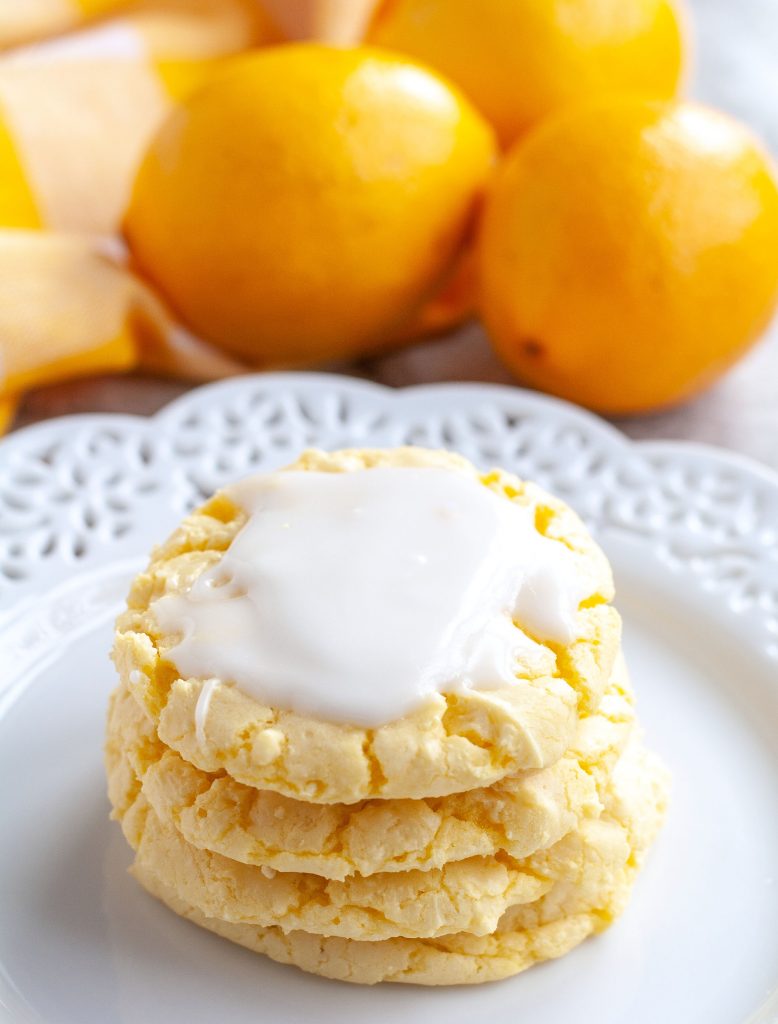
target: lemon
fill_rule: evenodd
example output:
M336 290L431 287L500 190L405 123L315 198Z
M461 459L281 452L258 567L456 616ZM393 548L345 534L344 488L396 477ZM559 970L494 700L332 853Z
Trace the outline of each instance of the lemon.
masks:
M683 41L678 7L672 0L394 0L381 8L368 36L371 42L401 51L426 62L457 83L495 127L505 147L543 118L570 102L610 92L638 92L665 99L675 95L683 66Z
M492 131L459 92L434 74L409 61L368 47L343 50L310 44L278 46L237 59L173 113L154 140L140 168L125 221L126 235L136 263L162 292L192 330L256 365L293 365L362 354L397 342L452 271L494 159Z
M482 314L497 352L522 381L601 411L617 414L643 412L685 399L711 383L761 335L774 311L778 297L778 191L772 165L750 131L727 116L695 104L653 102L631 98L609 98L572 108L545 123L514 149L499 174L485 212L479 255Z

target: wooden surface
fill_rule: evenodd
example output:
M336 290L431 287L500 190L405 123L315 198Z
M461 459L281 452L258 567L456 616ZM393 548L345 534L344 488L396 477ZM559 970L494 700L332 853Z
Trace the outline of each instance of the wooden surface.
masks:
M767 141L774 154L778 149L778 0L691 0L696 54L692 90L697 96L732 112L751 123ZM709 392L685 406L655 415L619 421L618 426L633 438L675 438L718 445L746 454L778 469L778 324L774 324L765 340ZM473 326L450 339L428 343L396 354L345 368L349 372L395 386L444 380L468 380L515 383L493 357L480 330ZM15 425L21 426L52 416L93 410L150 414L186 389L179 382L136 377L115 377L73 382L26 396Z

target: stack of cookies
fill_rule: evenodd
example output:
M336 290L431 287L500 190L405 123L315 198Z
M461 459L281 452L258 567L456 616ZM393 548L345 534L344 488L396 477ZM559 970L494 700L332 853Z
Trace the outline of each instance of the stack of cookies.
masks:
M484 475L449 453L400 449L384 452L306 453L292 468L298 472L343 473L382 468L444 469L467 477L525 510L537 533L563 548L582 586L572 635L563 643L531 636L531 655L513 662L511 685L493 688L443 687L398 719L370 726L313 716L297 707L293 690L284 707L263 702L232 679L209 672L196 675L180 669L182 636L158 610L162 598L190 593L197 580L216 573L250 517L238 490L221 493L184 521L133 584L126 611L118 619L114 657L121 679L110 705L106 749L110 800L135 855L132 872L144 887L179 914L243 946L316 974L358 983L462 984L500 979L565 952L611 923L627 901L636 872L663 818L666 795L665 769L642 747L624 661L608 563L571 510L536 487L499 471Z

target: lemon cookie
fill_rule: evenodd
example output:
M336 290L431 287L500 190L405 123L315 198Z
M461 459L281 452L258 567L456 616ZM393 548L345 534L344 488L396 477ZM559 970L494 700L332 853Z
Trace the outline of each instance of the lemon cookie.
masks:
M136 864L156 877L205 914L233 922L279 926L283 931L300 930L373 942L397 936L434 937L462 930L481 936L493 931L505 910L517 902L533 902L553 885L550 879L533 874L532 867L505 857L477 857L450 863L438 869L350 877L343 881L331 881L309 873L283 872L242 864L223 856L191 846L172 826L162 823L141 794L121 819L125 836L136 851Z
M187 762L208 773L224 772L243 784L313 803L354 803L366 799L435 797L488 785L514 772L553 765L574 740L579 716L598 707L619 646L620 620L611 605L612 581L608 563L572 510L535 486L498 471L482 475L457 455L416 449L308 453L286 471L223 491L182 523L132 585L127 609L118 620L114 657L123 682L154 721L160 739ZM429 662L421 689L414 678L405 689L404 669L419 663L419 651ZM451 650L467 653L465 679L440 654ZM259 661L267 668L257 679L250 671ZM342 680L343 686L324 686L329 677ZM508 593L504 607L489 604Z
M282 963L293 964L311 973L350 982L368 984L384 981L433 985L464 984L492 981L514 975L540 961L563 955L590 935L604 930L625 907L635 875L662 819L666 797L666 774L636 746L629 755L633 765L622 772L629 780L609 805L603 819L589 820L546 853L545 870L558 869L558 879L548 892L534 903L508 909L492 935L480 937L458 933L429 940L403 938L366 942L229 922L206 915L186 900L148 865L136 863L132 870L142 885L179 914L224 937Z
M255 924L370 941L393 937L436 937L458 931L479 935L491 934L508 908L533 903L561 880L569 887L556 897L567 905L580 895L591 881L593 868L579 852L574 858L570 851L586 849L592 835L621 838L621 846L598 841L598 870L606 879L616 875L622 852L627 858L630 832L623 821L617 833L603 822L587 822L550 847L520 861L501 854L450 862L438 869L350 877L344 881L331 881L309 873L282 872L246 865L188 844L172 825L161 822L141 793L121 818L126 837L136 851L136 863L206 915L233 922ZM643 772L625 787L616 811L624 818L632 814L635 804L655 798L645 780L651 772ZM629 756L643 756L637 746Z
M598 710L581 718L574 743L564 756L547 768L508 776L488 788L422 800L373 800L351 805L313 805L269 791L252 789L224 774L208 774L188 763L158 740L152 721L124 687L113 695L107 731L106 753L110 796L120 816L133 800L141 777L143 792L162 821L174 825L189 843L248 864L264 865L276 870L310 872L330 879L343 879L350 875L438 867L450 861L505 851L517 860L557 841L587 816L597 816L603 808L599 797L634 725L634 705L624 660L620 655Z

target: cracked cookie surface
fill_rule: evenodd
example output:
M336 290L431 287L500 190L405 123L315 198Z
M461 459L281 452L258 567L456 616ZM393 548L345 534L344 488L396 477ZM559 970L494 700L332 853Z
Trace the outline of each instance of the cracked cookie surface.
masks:
M565 866L548 892L532 903L513 906L502 916L493 934L482 936L459 933L431 939L395 938L368 942L226 921L204 914L149 865L137 862L132 871L145 887L177 913L230 940L285 964L293 964L313 974L356 983L371 984L383 981L431 985L468 984L501 979L517 973L540 961L563 955L590 935L605 929L626 906L634 877L664 817L667 789L667 773L657 760L633 741L614 771L604 817L590 820L538 858L537 867L551 873L553 863Z
M628 822L648 815L633 808L658 798L648 783L656 774L638 742L632 742L621 760L638 765L638 771L616 766L606 786L606 819L586 819L555 844L519 861L504 854L449 862L441 868L361 876L335 882L310 873L274 871L242 863L188 844L172 825L160 821L140 789L123 812L118 813L126 837L136 852L136 864L205 915L230 922L279 927L286 932L299 930L372 942L393 937L436 937L460 931L481 937L494 931L502 917L524 904L533 904L561 882L568 888L556 898L566 906L587 892L597 867L598 877L617 878L633 849L643 843L639 836L632 843ZM618 797L620 785L627 796Z
M567 548L588 591L577 612L575 639L568 645L543 644L543 657L532 665L518 666L515 685L494 690L466 690L453 694L437 694L415 712L375 730L321 721L284 709L264 706L231 685L217 685L210 698L209 713L200 736L195 726L195 711L207 680L181 677L167 656L177 639L160 631L152 610L157 597L186 592L202 572L216 564L246 520L246 514L224 494L219 494L187 519L153 555L149 567L134 580L126 611L119 617L113 656L123 683L154 721L160 739L194 767L209 773L224 772L245 785L316 803L352 803L371 798L408 798L435 797L489 785L517 771L544 768L558 760L574 739L579 717L597 708L610 675L620 642L620 619L610 603L613 591L609 564L576 515L565 505L532 484L497 470L482 475L458 455L415 449L307 452L289 469L340 472L384 466L437 467L468 474L504 499L530 508L537 532Z
M110 796L120 815L133 799L141 778L143 793L162 822L174 826L190 844L242 862L284 871L309 872L339 881L350 875L435 868L456 860L505 852L518 860L556 842L587 817L596 817L602 811L601 796L617 758L626 743L634 723L634 704L624 661L620 655L598 710L581 718L572 747L550 767L509 776L489 787L437 798L363 801L357 804L312 805L266 790L252 789L224 773L208 774L188 763L158 740L152 721L123 686L112 697L107 734L106 755Z

